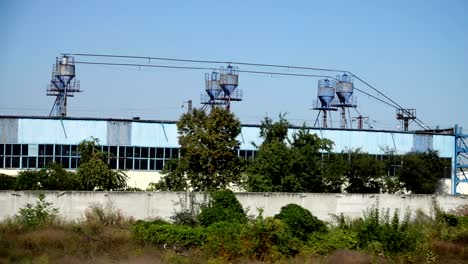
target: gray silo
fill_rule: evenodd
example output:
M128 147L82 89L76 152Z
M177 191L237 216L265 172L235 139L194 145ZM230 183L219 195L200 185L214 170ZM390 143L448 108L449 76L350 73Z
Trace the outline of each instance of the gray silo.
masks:
M207 73L205 75L205 91L206 93L201 94L201 104L205 105L206 106L210 105L212 109L215 105L220 105L225 104L224 97L224 93L220 83L220 76L218 72L214 71L211 74Z
M239 88L237 90L239 77L238 72L238 68L229 65L225 68L221 67L220 73L220 84L223 90L224 94L224 99L226 102L226 107L229 111L231 101L242 101L242 92Z
M51 83L48 87L47 91L47 95L56 97L54 104L49 115L50 116L67 116L67 97L73 97L75 92L80 92L79 83L75 77L75 67L74 58L70 56L64 55L56 58L56 63L53 68Z
M350 122L349 127L351 127L351 117L349 112L349 108L355 108L356 106L355 98L353 98L354 83L353 82L353 76L346 73L341 74L336 77L337 80L336 85L336 91L337 99L339 99L332 103L332 105L341 109L341 113L340 126L342 128L348 128L347 120L349 119ZM348 117L347 119L346 109L348 109Z
M315 121L314 126L316 126L318 122L319 116L322 115L322 128L328 128L327 121L327 114L331 111L335 111L338 109L330 105L335 97L335 91L336 81L327 79L322 79L318 81L317 98L319 99L315 103L313 110L318 110L319 112Z

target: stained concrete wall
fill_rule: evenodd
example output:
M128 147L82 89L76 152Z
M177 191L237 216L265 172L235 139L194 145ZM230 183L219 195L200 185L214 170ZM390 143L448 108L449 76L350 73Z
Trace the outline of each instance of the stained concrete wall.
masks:
M468 204L468 199L463 196L401 195L375 194L327 194L305 193L237 193L236 196L248 213L254 215L258 214L257 208L262 208L265 216L272 216L278 213L281 207L290 203L298 204L309 210L320 219L327 221L333 221L332 215L338 215L342 213L346 216L354 218L362 216L364 211L373 206L388 209L392 212L397 209L401 212L421 210L430 215L433 201L437 202L443 210L450 210L462 205ZM186 193L168 192L61 192L47 191L46 200L52 203L54 207L58 208L62 217L68 220L76 220L82 218L86 209L91 205L95 203L105 204L109 201L126 216L130 216L136 219L146 219L158 217L169 220L172 215L183 207L189 206L190 200ZM28 203L35 203L37 192L28 192L0 191L0 220L13 216ZM206 200L206 194L197 193L193 195L198 203Z

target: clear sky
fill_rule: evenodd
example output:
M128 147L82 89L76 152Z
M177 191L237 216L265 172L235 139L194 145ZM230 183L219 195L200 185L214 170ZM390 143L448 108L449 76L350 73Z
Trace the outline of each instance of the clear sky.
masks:
M55 98L46 96L46 86L50 81L52 65L61 52L115 54L239 61L345 69L357 74L405 107L417 109L417 116L430 126L450 127L457 123L468 129L467 93L468 85L468 0L427 1L418 0L300 1L114 1L38 1L2 0L0 6L0 114L48 115ZM84 92L69 100L69 116L108 117L126 117L139 116L143 119L177 119L185 109L180 108L184 101L192 99L197 108L204 85L204 71L190 71L83 65L77 65L76 73ZM240 74L240 87L244 94L244 101L233 104L233 110L244 123L258 123L266 114L274 118L281 112L288 112L287 117L295 123L313 124L316 114L311 108L317 92L317 79L263 76ZM360 111L378 128L396 129L399 123L395 119L395 110L360 93L356 93ZM371 92L359 82L356 87ZM333 121L339 121L336 114Z

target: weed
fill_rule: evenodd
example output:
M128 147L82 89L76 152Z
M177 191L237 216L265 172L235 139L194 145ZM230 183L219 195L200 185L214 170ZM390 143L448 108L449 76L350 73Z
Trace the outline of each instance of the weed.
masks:
M58 209L52 207L53 204L45 200L45 195L41 193L38 195L38 199L36 202L36 206L28 203L25 207L20 209L18 215L15 216L16 221L21 225L25 227L31 228L35 228L49 224L50 224L55 220L58 215Z

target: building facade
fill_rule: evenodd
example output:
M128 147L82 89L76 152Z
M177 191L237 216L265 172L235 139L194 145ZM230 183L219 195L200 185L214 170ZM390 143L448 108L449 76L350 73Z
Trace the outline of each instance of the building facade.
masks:
M81 141L95 138L99 140L102 150L112 154L108 161L112 168L126 170L129 177L129 185L145 189L150 182L157 182L160 178L160 173L165 163L170 159L179 157L178 133L175 121L90 118L68 118L19 116L0 116L0 173L15 175L20 170L41 168L52 161L61 163L64 168L73 170L77 168L80 157L77 151L77 146ZM378 156L384 155L386 151L391 150L398 154L431 150L437 151L441 157L453 160L455 139L453 135L447 134L415 133L411 132L322 128L310 128L311 132L316 133L319 137L329 139L334 142L333 151L337 153L360 148L363 152ZM241 144L238 153L240 157L247 159L254 158L256 151L255 144L260 145L262 140L259 136L259 125L242 125L242 129L238 139ZM293 127L289 131L289 137L298 129Z

